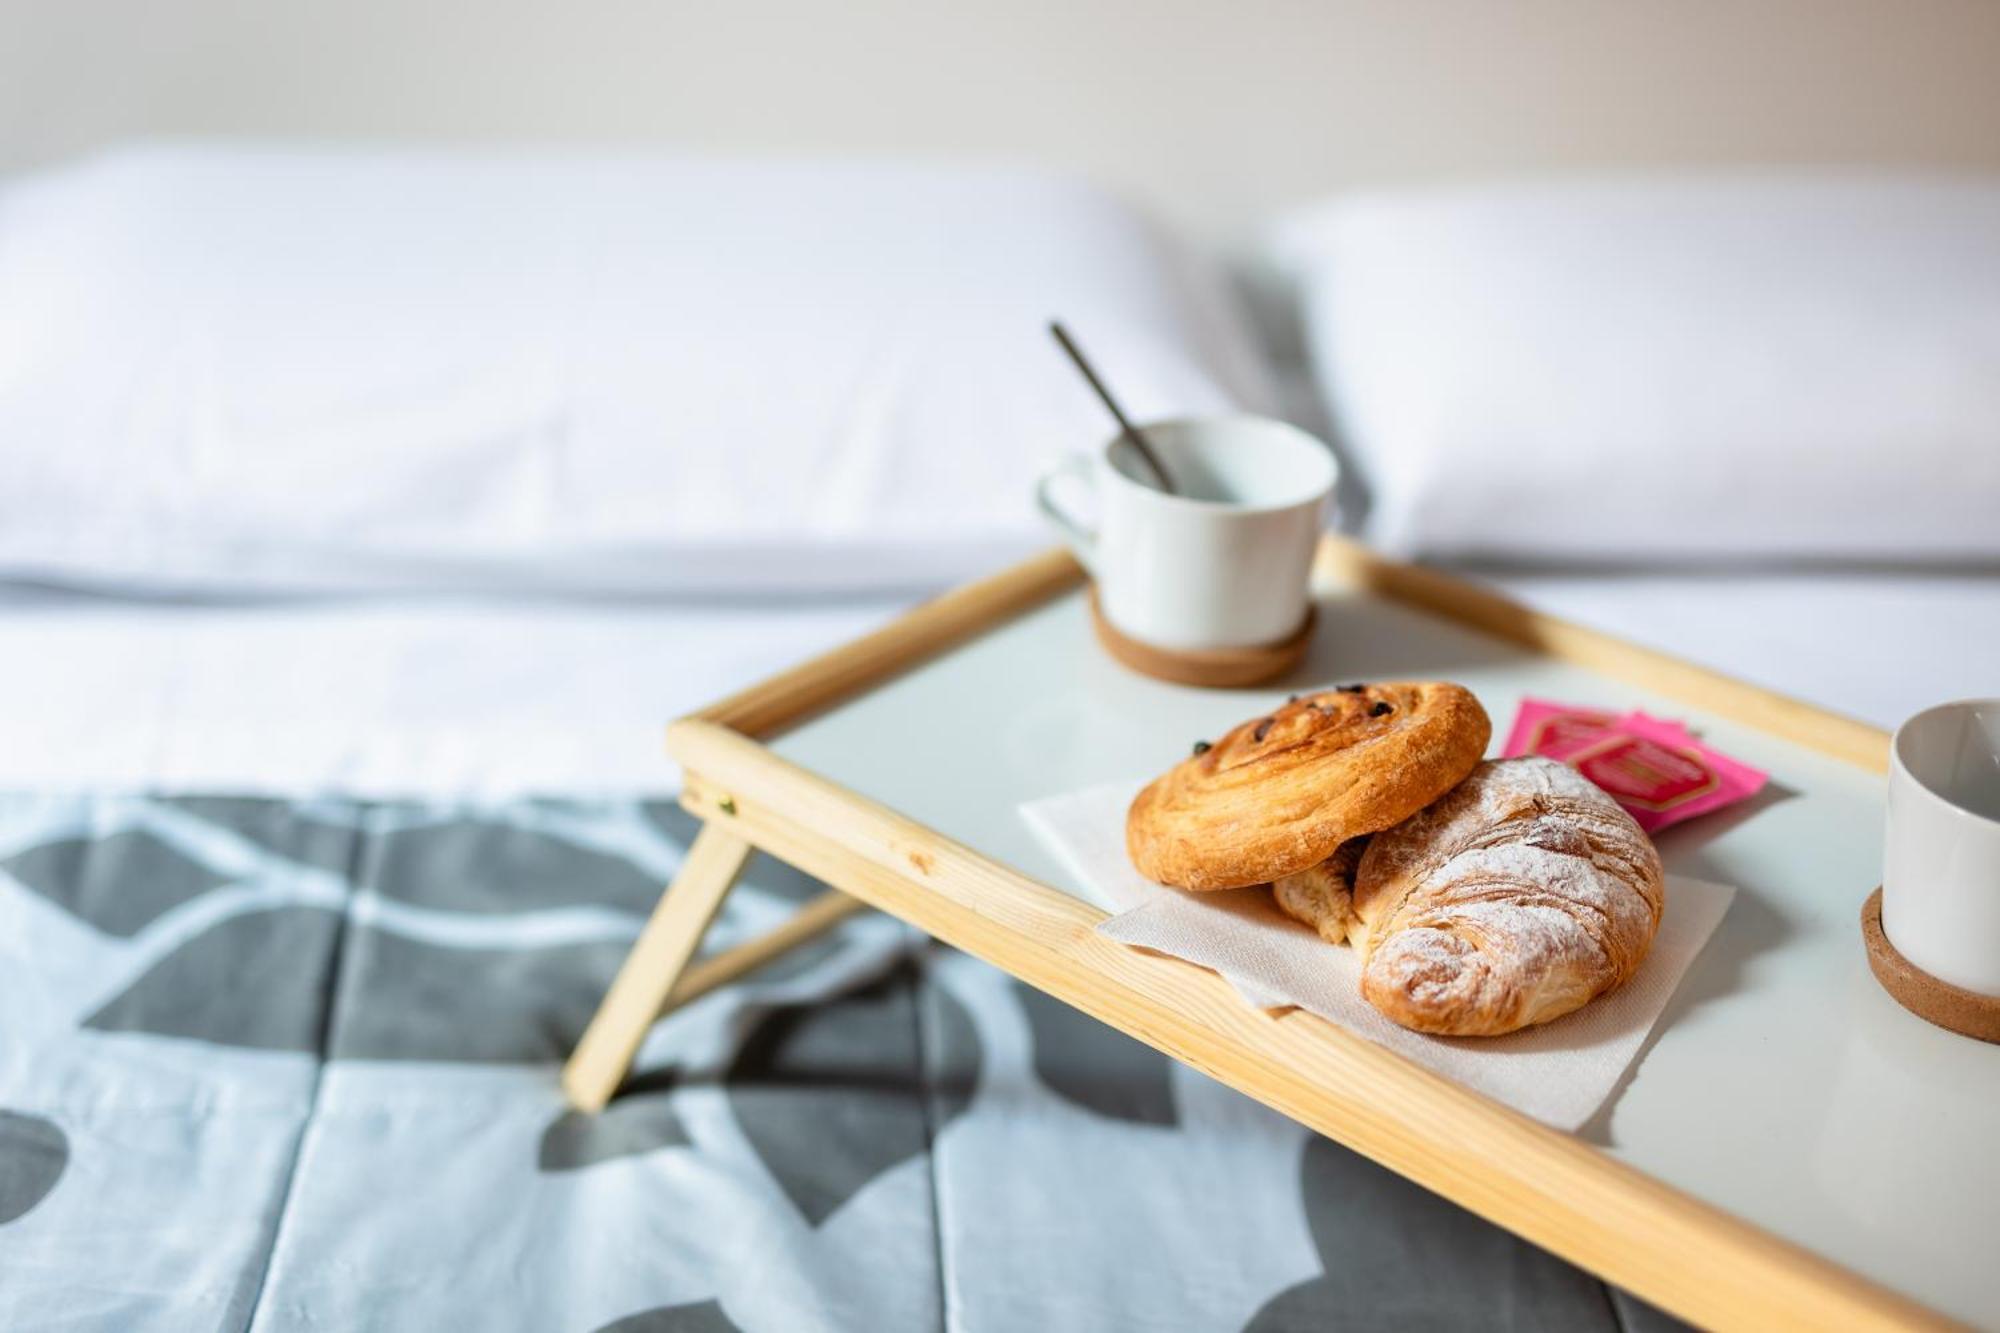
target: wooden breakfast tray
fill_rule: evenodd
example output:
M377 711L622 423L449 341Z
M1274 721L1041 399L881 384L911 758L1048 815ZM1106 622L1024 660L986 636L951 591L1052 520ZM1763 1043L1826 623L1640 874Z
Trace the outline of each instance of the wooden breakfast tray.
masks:
M2000 1050L1935 1029L1900 1009L1870 980L1856 923L1858 907L1879 879L1885 734L1675 659L1531 612L1485 590L1330 539L1316 568L1319 620L1308 659L1289 677L1253 691L1202 691L1142 678L1111 662L1091 640L1078 566L1054 552L937 599L874 634L672 724L667 745L687 771L683 802L705 825L563 1074L568 1096L586 1110L605 1105L658 1014L773 958L865 904L888 912L1143 1041L1619 1285L1704 1326L1859 1328L2000 1321L2000 1278L1988 1257L2000 1228L2000 1155L1993 1148ZM1754 803L1664 832L1659 845L1671 870L1739 885L1737 902L1682 983L1628 1083L1580 1134L1556 1132L1306 1013L1256 1011L1206 970L1117 944L1093 932L1101 918L1016 815L1020 801L1157 770L1293 688L1364 678L1448 678L1472 686L1502 728L1524 693L1683 717L1722 749L1772 772L1772 787ZM689 966L701 936L753 847L835 886L773 934Z

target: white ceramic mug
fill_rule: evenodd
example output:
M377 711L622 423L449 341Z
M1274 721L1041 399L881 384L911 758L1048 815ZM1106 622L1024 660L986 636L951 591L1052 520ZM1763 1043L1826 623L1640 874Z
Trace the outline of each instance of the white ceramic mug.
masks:
M1249 415L1153 421L1138 427L1175 481L1176 495L1159 490L1144 460L1120 435L1092 454L1076 456L1040 478L1037 501L1095 579L1102 612L1115 628L1137 641L1172 650L1248 647L1283 641L1302 625L1308 608L1310 567L1338 469L1327 446L1288 423ZM1057 502L1055 487L1066 475L1088 482L1097 495L1095 528L1080 520Z
M1939 979L1970 991L2000 996L2000 698L1944 704L1914 715L1898 729L1892 743L1882 906L1883 932L1908 961Z

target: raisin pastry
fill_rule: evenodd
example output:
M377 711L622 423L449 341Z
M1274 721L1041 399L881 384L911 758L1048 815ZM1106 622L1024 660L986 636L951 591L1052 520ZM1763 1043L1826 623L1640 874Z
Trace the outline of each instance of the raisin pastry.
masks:
M1395 825L1454 787L1478 764L1490 737L1490 721L1475 697L1462 686L1448 683L1395 682L1349 686L1294 698L1272 714L1245 722L1144 788L1127 812L1127 849L1134 866L1156 882L1194 890L1226 889L1270 882L1317 866L1348 840Z

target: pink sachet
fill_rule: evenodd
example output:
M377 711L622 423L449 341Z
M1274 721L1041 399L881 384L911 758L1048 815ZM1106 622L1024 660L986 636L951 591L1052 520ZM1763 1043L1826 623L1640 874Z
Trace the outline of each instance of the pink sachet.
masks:
M1601 736L1618 715L1614 712L1564 704L1524 696L1503 750L1504 758L1532 754L1558 758L1557 750L1575 748Z
M1524 700L1508 738L1504 755L1536 754L1568 762L1614 797L1648 833L1753 796L1763 786L1768 775L1705 746L1681 725L1636 711L1620 714L1529 698Z

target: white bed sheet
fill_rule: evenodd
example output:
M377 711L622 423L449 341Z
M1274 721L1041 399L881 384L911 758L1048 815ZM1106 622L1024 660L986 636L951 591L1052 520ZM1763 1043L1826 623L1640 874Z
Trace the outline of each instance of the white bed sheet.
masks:
M662 750L664 724L672 718L872 628L910 599L695 605L651 602L435 601L205 605L143 603L13 589L0 597L0 787L302 793L335 790L373 796L672 793L679 775Z
M871 628L899 611L909 599L729 604L431 601L233 605L151 604L15 589L0 595L0 788L134 788L292 793L335 790L370 796L671 793L679 776L661 750L662 725L672 717ZM1942 699L2000 693L2000 577L1504 575L1491 580L1531 603L1885 726Z

